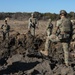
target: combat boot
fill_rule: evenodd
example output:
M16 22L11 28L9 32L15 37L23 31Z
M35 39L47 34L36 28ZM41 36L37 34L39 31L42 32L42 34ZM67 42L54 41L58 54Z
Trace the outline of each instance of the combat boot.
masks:
M40 52L46 56L48 56L48 50L41 50Z

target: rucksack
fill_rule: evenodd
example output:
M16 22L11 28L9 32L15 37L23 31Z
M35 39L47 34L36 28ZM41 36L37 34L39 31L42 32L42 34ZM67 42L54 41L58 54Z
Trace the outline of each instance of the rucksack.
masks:
M70 20L65 18L65 19L62 20L61 26L63 31L66 32L71 32L72 30L72 26L71 28L72 25Z
M71 39L72 35L72 24L70 20L66 18L65 17L62 21L61 19L60 31L59 38L62 40L66 39L64 40L69 39L67 40ZM61 33L64 32L63 34Z

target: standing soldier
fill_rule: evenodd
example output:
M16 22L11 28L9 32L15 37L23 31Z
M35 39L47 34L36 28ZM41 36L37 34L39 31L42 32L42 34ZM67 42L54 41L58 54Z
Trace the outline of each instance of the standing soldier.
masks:
M73 40L75 43L75 20L71 20L73 27L72 25L73 29L72 38L72 42Z
M34 37L35 35L35 29L37 26L37 20L34 16L34 13L32 13L30 19L29 17L29 22L28 29L31 33Z
M1 29L4 29L2 30L3 36L3 41L6 40L8 40L9 35L10 27L7 22L7 18L4 20L5 22L6 23L1 26Z
M71 20L72 24L73 31L72 34L72 39L70 43L73 50L71 53L72 56L75 57L75 20Z
M71 36L72 26L71 28L72 25L70 20L66 18L67 14L68 13L64 10L61 10L60 13L60 17L61 19L57 21L56 28L54 29L56 29L54 33L50 36L47 37L45 45L45 50L40 52L42 53L47 56L48 56L49 44L50 41L55 42L61 42L62 44L62 45L64 52L64 61L66 66L68 66L69 61L68 63L69 53L69 44ZM60 32L57 36L56 33L59 28Z
M53 24L52 25L51 20L50 18L48 23L47 30L47 36L50 36L52 34Z

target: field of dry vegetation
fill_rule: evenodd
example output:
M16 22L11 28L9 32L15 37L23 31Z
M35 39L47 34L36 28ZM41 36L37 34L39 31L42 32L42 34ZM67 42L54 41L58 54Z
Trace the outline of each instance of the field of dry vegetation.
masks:
M8 20L8 24L10 25L11 29L15 30L16 31L24 34L27 33L28 25L28 20L23 21L13 20ZM45 34L47 25L47 21L43 21L42 20L38 21L39 23L38 28L36 28L36 35L39 34L40 35L41 34ZM5 23L4 22L3 20L0 20L0 26Z

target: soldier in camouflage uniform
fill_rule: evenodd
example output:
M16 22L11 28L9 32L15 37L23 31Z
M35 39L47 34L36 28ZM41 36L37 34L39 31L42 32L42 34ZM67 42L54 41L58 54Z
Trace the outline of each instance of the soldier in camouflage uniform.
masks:
M72 40L75 41L75 20L71 20L73 27L72 25L73 31L72 36Z
M49 19L47 29L47 36L50 36L52 34L53 24L51 23L51 19Z
M31 33L34 37L35 35L35 28L38 27L37 24L37 19L34 17L34 13L32 13L30 19L29 17L29 22L28 29Z
M64 52L64 61L66 66L68 66L69 61L68 63L69 53L69 46L70 38L71 34L70 36L71 32L71 29L72 31L71 26L72 25L70 20L66 18L67 12L65 10L61 10L60 13L60 17L61 19L57 21L57 22L56 26L55 31L52 35L47 37L45 45L45 50L40 52L42 53L47 56L48 56L49 45L50 43L49 44L50 40L52 42L61 42L62 44L62 45ZM57 36L56 33L59 28L60 31Z
M3 41L6 40L8 40L9 35L10 27L7 22L7 18L3 21L5 21L5 25L4 23L1 27L3 35Z
M73 31L72 34L72 39L70 43L73 50L72 55L74 55L75 58L75 20L71 20L72 24Z

